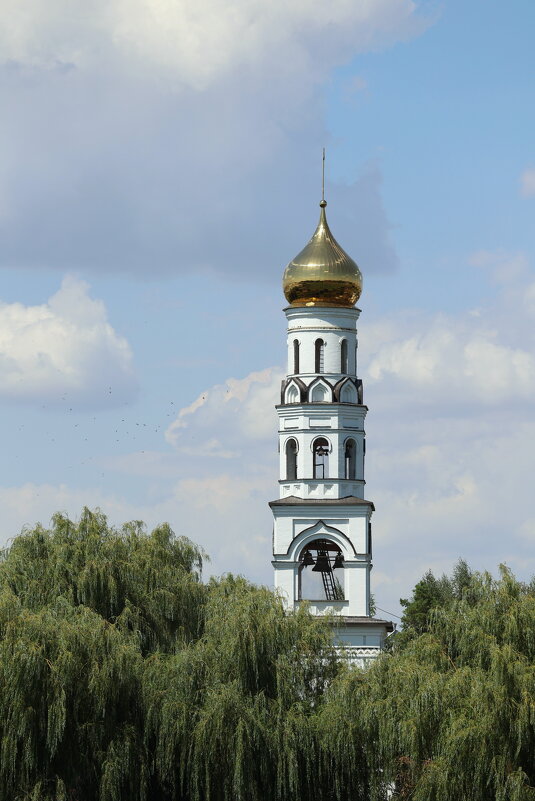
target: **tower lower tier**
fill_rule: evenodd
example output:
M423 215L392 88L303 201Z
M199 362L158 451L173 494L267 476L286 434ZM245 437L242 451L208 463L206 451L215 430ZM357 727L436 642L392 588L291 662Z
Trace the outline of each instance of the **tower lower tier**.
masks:
M373 510L373 503L354 496L330 499L307 499L291 496L270 502L274 518L273 564L275 573L275 586L281 594L287 607L292 610L305 601L314 614L333 614L349 617L368 617L370 610L370 577L372 549L370 520Z

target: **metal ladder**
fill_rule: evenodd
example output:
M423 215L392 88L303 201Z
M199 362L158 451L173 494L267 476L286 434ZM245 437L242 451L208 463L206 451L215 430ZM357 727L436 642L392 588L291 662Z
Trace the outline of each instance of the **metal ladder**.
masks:
M318 549L318 557L325 557L329 563L329 569L326 571L321 571L322 578L325 594L327 600L336 600L337 595L336 590L332 568L330 566L328 550Z

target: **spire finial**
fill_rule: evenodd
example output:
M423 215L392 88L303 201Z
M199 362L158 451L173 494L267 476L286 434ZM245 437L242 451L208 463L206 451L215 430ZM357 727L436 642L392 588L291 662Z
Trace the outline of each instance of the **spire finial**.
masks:
M325 183L325 147L323 147L322 152L322 198L320 204L322 208L327 205L325 199L324 195Z

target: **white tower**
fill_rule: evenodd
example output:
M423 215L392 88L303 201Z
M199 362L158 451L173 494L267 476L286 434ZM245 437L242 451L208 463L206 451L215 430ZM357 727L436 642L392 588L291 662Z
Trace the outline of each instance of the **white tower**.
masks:
M361 664L377 655L392 624L370 616L370 578L372 550L371 518L374 508L372 503L364 498L365 422L367 407L363 404L362 383L357 376L357 321L361 311L353 306L361 295L362 278L359 268L337 243L329 229L325 212L326 202L322 199L319 224L310 242L287 267L283 279L283 289L289 305L285 310L288 323L288 377L283 381L279 406L280 498L269 503L274 516L273 559L276 586L290 610L305 600L315 615L334 614L340 622L335 627L335 639L349 649L352 660Z

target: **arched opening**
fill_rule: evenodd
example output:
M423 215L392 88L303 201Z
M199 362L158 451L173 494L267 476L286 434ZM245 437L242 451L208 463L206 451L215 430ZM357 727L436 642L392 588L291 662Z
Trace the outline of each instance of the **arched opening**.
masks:
M348 372L348 344L346 339L343 339L341 343L341 348L340 352L341 360L341 373L347 376Z
M299 600L324 601L337 601L344 600L344 561L342 552L339 546L329 539L316 539L305 546L301 552L299 559Z
M286 476L287 480L296 480L297 476L297 453L298 447L295 439L289 439L286 444Z
M321 437L315 440L313 444L313 478L318 479L323 479L328 477L328 464L329 444L327 438Z
M315 373L324 373L324 356L325 344L322 339L317 339L315 342Z
M300 348L298 339L294 339L293 344L293 374L299 374L300 370L299 359L299 350Z
M356 442L352 439L348 439L345 444L345 451L344 455L345 461L345 479L356 479Z
M310 402L325 402L329 400L328 391L326 387L322 384L316 384L312 389L310 396Z
M356 390L353 384L348 380L342 387L340 394L340 402L345 403L357 403L357 395Z
M285 402L289 404L290 403L299 403L299 393L298 389L295 384L291 384L286 391Z
M357 363L358 347L358 343L355 347L355 358L353 375L357 376Z

